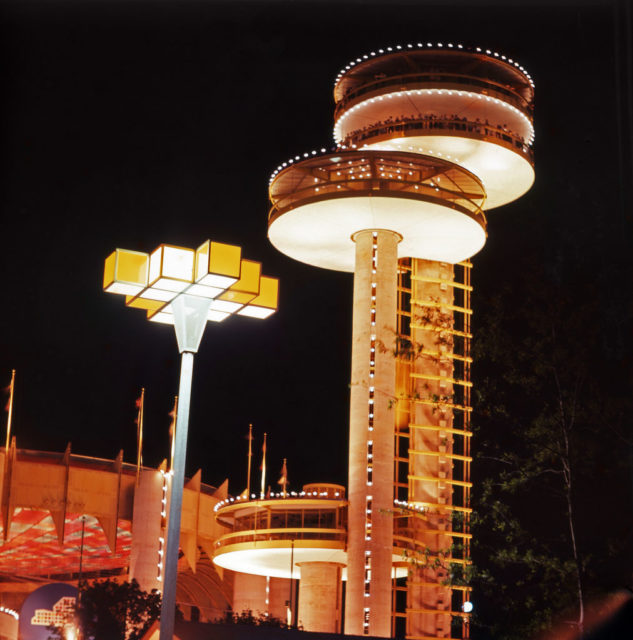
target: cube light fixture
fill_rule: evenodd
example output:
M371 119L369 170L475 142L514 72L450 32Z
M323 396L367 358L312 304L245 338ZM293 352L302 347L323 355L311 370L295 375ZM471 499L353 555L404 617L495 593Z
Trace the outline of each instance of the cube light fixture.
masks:
M276 311L278 300L278 279L261 275L261 263L241 258L241 247L208 240L195 250L161 243L151 254L117 248L105 261L103 288L107 292L125 295L126 306L145 310L150 320L174 325L181 361L177 417L174 440L171 490L166 552L164 556L165 567L160 620L160 639L165 640L173 638L182 500L194 355L198 350L208 320L220 322L234 313L263 319Z
M261 263L241 258L241 247L207 240L195 250L161 243L151 254L124 249L116 249L105 261L103 288L107 292L126 295L126 306L146 310L148 318L155 322L174 324L173 302L180 295L194 296L210 300L207 320L219 322L234 314L264 319L276 311L278 302L278 279L261 275Z

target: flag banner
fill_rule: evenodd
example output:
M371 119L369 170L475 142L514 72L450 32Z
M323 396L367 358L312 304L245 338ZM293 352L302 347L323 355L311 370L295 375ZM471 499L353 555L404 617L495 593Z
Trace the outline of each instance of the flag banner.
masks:
M287 475L287 466L286 459L284 459L282 467L280 479L278 480L278 484L283 485L285 486L288 482Z
M288 481L287 460L288 459L284 458L281 472L281 476L278 481L278 484L281 485L284 498L286 496Z

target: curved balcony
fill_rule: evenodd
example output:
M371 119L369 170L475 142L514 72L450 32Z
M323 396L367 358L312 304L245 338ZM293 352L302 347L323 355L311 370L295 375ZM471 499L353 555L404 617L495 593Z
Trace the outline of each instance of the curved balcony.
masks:
M303 548L346 549L346 529L306 528L283 528L281 529L272 529L254 530L234 533L223 536L215 542L214 547L215 556L232 551L250 549L257 547L270 549L279 548L288 548L293 542L295 549Z
M341 77L335 88L335 120L347 110L365 99L383 94L394 90L427 88L470 91L497 98L519 109L531 118L533 107L533 88L530 81L518 68L500 59L493 59L481 53L431 50L419 50L387 54L362 62Z
M399 257L417 257L450 262L459 262L477 252L485 241L486 220L483 211L485 191L479 179L469 171L445 158L389 150L359 150L316 156L290 165L273 175L269 192L272 205L269 215L269 236L273 244L285 254L309 264L344 271L354 271L354 245L352 236L356 231L375 228L390 229L403 237L398 247Z
M269 213L269 224L297 205L320 200L368 194L390 197L418 199L440 204L457 210L472 218L485 228L486 222L482 207L485 200L485 193L476 177L459 166L443 159L402 152L368 151L347 151L342 154L330 154L308 159L287 168L276 176L270 188L270 198L273 204Z
M427 118L403 119L397 122L383 122L348 133L344 141L344 145L359 147L411 136L429 135L438 136L458 136L496 144L522 155L533 165L534 161L532 150L523 137L500 126L495 126L476 120L441 118Z
M319 484L306 486L300 494L280 494L276 498L244 500L229 499L218 505L215 519L230 530L214 542L214 562L221 567L252 574L280 577L299 577L300 569L297 564L303 562L333 562L346 563L347 504L343 487Z
M230 530L215 541L213 547L213 562L219 566L244 573L277 577L300 577L300 564L304 562L334 562L347 565L347 504L342 486L321 484L309 486L320 491L305 491L303 496L290 496L267 499L240 500L228 498L216 507L216 519ZM407 575L408 562L404 560L407 552L418 549L416 533L434 510L429 507L394 501L394 539L393 560L394 576L403 577ZM454 537L466 537L458 532L443 532ZM334 498L330 493L340 493ZM343 580L347 576L344 569Z

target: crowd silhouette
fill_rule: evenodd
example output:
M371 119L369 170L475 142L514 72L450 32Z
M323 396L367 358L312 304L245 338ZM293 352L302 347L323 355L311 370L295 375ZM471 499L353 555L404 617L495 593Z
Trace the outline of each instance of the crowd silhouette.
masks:
M351 132L346 136L346 143L357 145L372 137L399 132L410 132L416 130L445 130L469 132L505 141L525 153L529 153L529 148L524 139L521 135L511 131L506 124L492 124L486 119L482 121L478 117L473 120L455 114L438 116L433 114L413 114L409 116L400 116L395 118L391 116L383 121L374 122Z

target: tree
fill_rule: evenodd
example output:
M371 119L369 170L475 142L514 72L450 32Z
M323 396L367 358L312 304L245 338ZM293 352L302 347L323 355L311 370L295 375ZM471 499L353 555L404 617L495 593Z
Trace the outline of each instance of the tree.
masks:
M114 640L139 640L160 614L161 596L155 589L150 593L143 591L136 580L128 582L119 582L109 579L104 581L95 581L90 584L82 583L79 588L80 596L77 608L77 621L85 640L99 640L103 639ZM54 628L54 638L64 638L65 628Z
M476 460L473 466L475 515L473 556L476 564L475 593L479 596L477 637L493 637L497 640L530 637L551 626L557 615L579 632L584 631L586 598L627 584L633 553L623 542L631 536L630 464L631 400L627 386L631 380L631 362L623 356L623 346L631 342L622 338L623 312L613 313L596 278L578 268L569 278L561 267L546 270L541 264L522 264L524 276L510 288L498 291L487 299L475 338L475 382Z
M282 628L290 628L286 622L273 616L263 613L258 613L257 617L251 610L244 610L238 613L229 610L224 612L223 616L214 620L214 624L243 625Z

